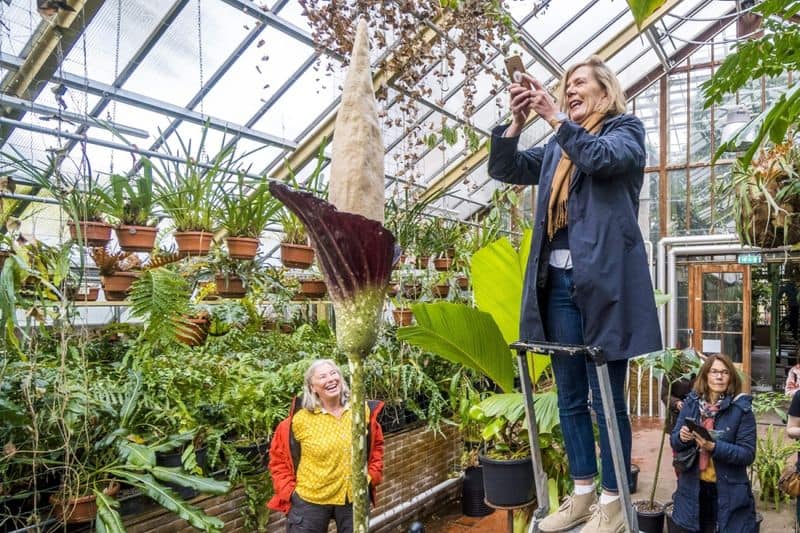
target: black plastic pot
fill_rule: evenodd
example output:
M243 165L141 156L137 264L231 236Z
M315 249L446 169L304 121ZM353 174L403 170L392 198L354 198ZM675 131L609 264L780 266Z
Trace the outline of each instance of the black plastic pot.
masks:
M406 426L406 415L405 408L401 405L385 405L377 417L384 434L398 432Z
M638 476L640 471L639 466L635 464L631 464L630 475L631 475L629 489L630 487L630 493L636 493L638 489Z
M269 451L270 443L267 439L266 440L249 445L245 445L235 446L236 452L240 454L251 464L256 468L258 472L262 472L267 469L269 458Z
M498 460L480 455L478 460L483 468L483 481L486 501L492 505L500 507L512 507L523 506L535 501L535 488L532 462L530 457L511 460Z
M659 502L654 502L657 508L654 510L645 510L649 500L637 500L632 503L637 513L638 525L640 532L647 533L663 533L665 514L664 505Z
M462 514L469 517L480 517L487 516L495 511L484 503L485 493L483 483L483 471L481 467L471 466L465 470L462 488Z
M183 451L179 450L171 452L156 452L156 463L158 466L171 467L181 467ZM176 491L182 499L187 500L197 497L198 493L195 489L167 482L163 482L165 486L169 487ZM206 470L207 450L204 446L195 450L195 460L202 470Z

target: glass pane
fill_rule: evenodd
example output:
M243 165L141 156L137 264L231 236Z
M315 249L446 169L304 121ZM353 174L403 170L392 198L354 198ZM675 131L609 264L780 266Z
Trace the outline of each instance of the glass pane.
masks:
M646 180L645 185L649 190L649 199L648 203L649 215L649 240L655 243L661 238L660 221L660 205L659 186L660 178L659 173L654 172L646 174Z
M686 183L687 181L685 168L669 171L667 176L669 189L669 224L668 233L671 235L683 235L687 233L687 192Z
M700 84L709 79L711 75L710 69L702 69L690 72L691 82L691 87L690 136L689 140L690 162L709 161L711 156L712 139L714 131L710 111L703 108L703 98L700 88Z
M742 303L712 303L704 302L702 308L702 327L704 331L716 331L741 332L742 326Z
M687 152L687 118L686 114L687 104L687 78L685 74L679 74L669 77L668 86L669 97L668 134L668 163L673 164L682 164L686 162Z
M690 218L690 232L695 234L702 233L707 233L712 224L711 183L711 168L708 167L690 169L690 184L691 189L690 198L691 207Z

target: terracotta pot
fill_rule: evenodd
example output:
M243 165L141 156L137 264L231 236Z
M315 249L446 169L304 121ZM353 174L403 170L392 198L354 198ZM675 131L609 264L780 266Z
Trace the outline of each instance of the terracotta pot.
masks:
M184 232L175 232L174 235L179 251L182 255L206 255L210 249L213 238L213 233L202 231L186 231Z
M307 245L301 245L286 243L281 243L280 251L282 264L288 268L308 269L313 264L314 258L314 251L312 247Z
M466 276L460 276L456 279L457 285L461 290L467 290L469 287L469 278Z
M283 333L284 333L288 334L293 332L295 328L293 324L286 322L282 322L279 326L279 330Z
M416 259L416 267L419 269L423 269L423 270L428 268L429 260L430 260L429 256L418 256Z
M111 232L112 226L103 222L87 221L80 221L78 224L83 242L86 246L101 247L105 246L111 240ZM71 219L68 224L70 235L73 240L78 240L78 230Z
M403 254L401 254L398 259L397 263L393 264L393 269L399 269L405 262L406 256Z
M277 324L275 320L265 319L263 319L261 323L261 328L260 326L261 331L275 331L277 328Z
M437 284L432 287L432 292L435 297L440 298L445 298L448 296L450 288L449 284Z
M216 291L218 295L224 298L241 298L246 294L247 290L241 278L235 275L216 275L215 278Z
M227 237L226 242L229 256L234 259L250 260L256 257L260 241L259 239L246 237Z
M399 326L407 326L411 324L413 319L413 313L411 309L407 308L396 308L392 310L392 314L396 325Z
M140 272L118 272L109 276L101 276L102 284L105 296L107 301L117 301L124 300L133 283L139 276Z
M406 298L411 299L418 299L422 292L422 284L418 282L414 283L404 283L402 287L403 294Z
M301 280L299 289L294 298L301 299L322 298L327 292L327 287L324 281L320 280Z
M53 513L58 519L64 523L71 524L88 522L94 520L97 514L96 496L93 494L75 498L69 498L65 501L60 500L55 494L50 497L53 508ZM103 489L103 493L112 497L118 493L120 487L118 482L111 482L107 487Z
M185 317L185 319L188 323L185 328L179 329L176 333L176 340L189 346L195 346L202 345L205 341L207 337L209 323L207 318L203 317L198 318L190 317Z
M449 270L449 269L452 264L452 259L448 257L442 257L434 259L434 266L437 271L445 271Z
M125 251L150 253L153 249L158 230L158 228L147 226L120 225L115 231L120 248Z
M0 269L1 271L7 258L10 256L12 252L8 250L0 250Z
M99 287L83 287L80 289L73 287L67 288L67 297L73 301L81 301L92 302L97 300L99 295Z

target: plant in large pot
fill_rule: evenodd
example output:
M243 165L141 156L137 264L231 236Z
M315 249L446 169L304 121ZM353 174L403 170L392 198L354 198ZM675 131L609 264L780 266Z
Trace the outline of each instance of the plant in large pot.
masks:
M145 159L142 163L142 171L140 175L128 176L114 174L110 176L108 189L103 192L103 207L108 215L118 222L115 230L120 248L124 251L137 252L151 252L153 248L158 231L156 227L158 219L157 206L154 193L153 172L151 162Z
M235 259L253 259L257 254L260 237L269 222L273 221L281 208L281 204L274 199L269 191L266 180L255 183L248 182L243 174L239 173L233 186L227 193L221 197L215 212L215 218L219 227L227 232L225 239L228 249L228 255Z

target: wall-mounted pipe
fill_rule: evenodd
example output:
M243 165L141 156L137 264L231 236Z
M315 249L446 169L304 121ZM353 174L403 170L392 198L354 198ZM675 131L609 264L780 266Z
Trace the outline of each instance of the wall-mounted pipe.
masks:
M463 475L448 479L426 490L403 503L371 519L369 523L369 530L373 530L390 521L398 517L403 517L407 511L414 509L416 506L421 505L443 492L460 483Z

